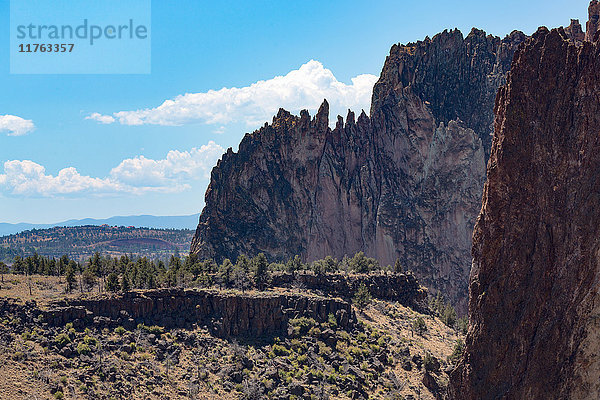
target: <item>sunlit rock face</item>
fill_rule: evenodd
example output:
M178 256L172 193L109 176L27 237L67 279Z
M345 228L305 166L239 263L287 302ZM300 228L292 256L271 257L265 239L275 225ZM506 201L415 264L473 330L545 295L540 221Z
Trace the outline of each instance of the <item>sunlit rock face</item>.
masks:
M271 260L285 260L298 254L307 262L330 255L339 258L361 251L385 264L394 264L396 259L416 274L420 282L435 292L442 291L464 314L466 307L472 230L479 211L493 124L493 104L498 87L503 84L515 50L526 37L516 31L502 40L474 29L466 38L457 30L444 32L422 42L393 46L374 89L370 116L349 112L344 121L340 116L334 129L330 128L327 101L313 118L304 110L299 117L281 109L271 123L244 137L236 154L230 149L213 169L204 207L191 249L198 256L219 260L264 252Z

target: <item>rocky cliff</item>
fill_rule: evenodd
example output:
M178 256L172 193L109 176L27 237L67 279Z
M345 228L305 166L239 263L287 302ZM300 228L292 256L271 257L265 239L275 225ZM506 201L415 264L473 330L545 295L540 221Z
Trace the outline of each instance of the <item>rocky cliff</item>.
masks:
M339 273L318 275L311 273L284 273L274 273L271 277L270 286L280 288L301 288L305 290L313 291L328 297L339 297L350 302L361 285L365 285L373 298L399 302L403 305L418 310L425 310L427 306L427 292L411 274L395 274L391 275L377 274L348 275Z
M475 29L465 38L458 30L446 31L422 42L393 46L374 89L370 117L363 111L357 119L350 110L345 121L339 116L335 129L329 129L328 105L326 100L313 118L304 110L299 117L281 109L273 122L244 137L236 154L230 148L213 170L204 208L191 248L198 256L220 260L263 252L274 260L285 260L297 254L308 262L329 255L340 258L361 251L385 264L392 264L397 259L414 272L421 283L448 296L462 311L466 310L468 272L470 268L471 234L479 208L485 175L486 152L492 130L494 97L498 87L503 83L514 52L525 36L517 31L502 40Z
M42 309L32 302L22 305L10 299L0 299L0 315L18 314L23 321L39 321L54 326L62 326L70 322L77 328L82 328L91 324L98 328L123 326L128 329L134 329L138 324L157 325L170 329L188 327L194 324L205 326L218 337L233 337L237 336L256 337L264 335L286 334L289 320L293 318L303 317L312 318L319 322L326 322L330 314L334 315L340 327L349 329L356 323L356 318L349 303L337 299L293 294L236 294L211 290L161 289L157 290L129 292L118 296L103 296L91 299L72 299L52 303Z
M496 103L495 133L483 199L483 207L474 232L473 254L474 258L470 281L470 324L464 358L451 376L451 399L600 399L600 331L597 324L600 311L600 207L600 42L575 43L563 29L549 31L541 28L516 54L507 84L499 92ZM591 17L586 38L592 37L590 28L598 22L598 5L594 0L590 7Z

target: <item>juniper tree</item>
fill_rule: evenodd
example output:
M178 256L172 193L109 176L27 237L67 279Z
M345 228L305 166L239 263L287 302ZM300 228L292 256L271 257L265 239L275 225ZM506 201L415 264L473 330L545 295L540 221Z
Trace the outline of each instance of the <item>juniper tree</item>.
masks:
M71 264L68 264L66 268L66 289L67 293L71 293L76 286L76 281L75 270Z
M113 272L112 272L107 276L106 285L105 283L106 289L107 291L112 292L116 292L120 290L119 278L117 273Z
M255 284L259 290L263 290L268 283L269 279L268 263L264 254L261 253L252 259L252 265L254 281Z
M359 287L353 298L353 303L359 310L361 312L372 302L372 298L369 290L363 281Z
M4 283L4 274L8 273L9 271L8 267L5 263L0 261L0 268L1 282Z

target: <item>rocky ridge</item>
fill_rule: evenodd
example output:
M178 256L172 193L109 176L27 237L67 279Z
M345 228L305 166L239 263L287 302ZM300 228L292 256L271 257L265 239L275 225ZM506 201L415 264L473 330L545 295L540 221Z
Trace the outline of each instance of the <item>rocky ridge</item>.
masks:
M137 324L158 325L168 329L189 327L193 325L206 326L217 337L234 337L238 336L257 337L265 335L285 334L290 319L302 317L311 318L319 322L326 321L331 313L343 328L349 328L357 321L349 303L337 299L291 294L270 294L266 293L250 294L229 293L212 290L161 289L139 292L130 292L117 296L102 297L97 299L85 299L67 300L50 304L48 308L40 311L39 319L53 326L62 326L70 322L76 327L82 327L92 323L97 327L113 327L122 326L128 329L134 329Z
M203 212L190 251L204 258L234 259L241 254L252 255L263 251L271 260L286 260L298 254L306 261L332 256L339 258L362 251L384 264L393 264L397 258L408 269L412 270L422 284L447 296L463 313L466 309L468 272L470 268L471 233L479 208L485 173L485 163L493 119L492 105L497 88L503 83L514 52L526 36L516 31L502 40L475 29L465 38L458 30L446 31L422 42L393 46L374 89L370 117L363 111L357 119L350 110L345 120L339 116L335 129L329 129L328 103L324 102L314 117L302 110L299 117L281 109L271 123L244 137L236 154L230 148L213 170Z
M563 399L600 398L600 366L597 355L600 350L597 318L600 308L598 281L600 277L598 221L600 217L598 177L600 170L600 44L596 34L600 12L598 2L592 0L584 43L578 28L575 39L572 27L566 30L540 28L517 53L506 86L501 88L497 98L495 132L481 212L474 232L473 255L474 259L470 282L470 324L464 357L451 376L450 399L542 398Z
M368 288L370 294L373 298L397 302L412 309L426 311L426 305L428 297L427 292L418 282L412 274L367 274L357 275L335 274L324 274L318 275L311 273L276 273L271 277L270 286L280 288L291 288L298 287L310 291L344 299L351 300L362 283Z

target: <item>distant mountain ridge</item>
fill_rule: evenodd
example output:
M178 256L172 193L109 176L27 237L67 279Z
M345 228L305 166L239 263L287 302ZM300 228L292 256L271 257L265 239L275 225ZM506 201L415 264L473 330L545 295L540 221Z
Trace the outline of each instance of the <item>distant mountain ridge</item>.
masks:
M117 216L104 219L95 219L91 218L81 219L74 219L52 224L43 224L21 223L14 224L6 223L0 223L0 236L5 236L33 229L46 229L54 227L66 226L66 227L90 225L97 226L106 224L112 226L127 226L144 227L162 229L195 229L198 223L199 214L176 216L158 216L148 215L126 216Z

